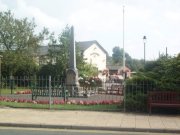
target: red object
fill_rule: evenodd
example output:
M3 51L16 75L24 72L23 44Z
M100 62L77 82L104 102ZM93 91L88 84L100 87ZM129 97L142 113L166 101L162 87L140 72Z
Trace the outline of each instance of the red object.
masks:
M176 92L164 91L151 91L153 92L149 92L148 97L148 107L149 113L151 113L152 107L169 107L180 108L180 92Z

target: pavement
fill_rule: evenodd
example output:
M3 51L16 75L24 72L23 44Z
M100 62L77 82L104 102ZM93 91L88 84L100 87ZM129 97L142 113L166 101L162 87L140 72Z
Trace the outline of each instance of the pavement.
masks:
M0 107L0 126L22 127L39 128L51 128L68 129L72 129L95 130L99 130L122 131L152 132L171 133L180 133L180 115L160 115L154 114L150 115L146 114L131 113L121 112L105 112L83 111L76 111L58 110L54 110L32 109L24 109L8 108L4 108Z

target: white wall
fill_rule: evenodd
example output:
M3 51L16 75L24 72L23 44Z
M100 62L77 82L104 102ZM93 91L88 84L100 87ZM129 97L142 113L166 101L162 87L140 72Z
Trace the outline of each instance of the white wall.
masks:
M88 48L88 49L84 51L84 55L83 53L85 60L86 58L86 62L91 64L97 67L99 69L97 70L102 70L106 69L106 53L103 52L98 46L99 45L94 44L93 45Z

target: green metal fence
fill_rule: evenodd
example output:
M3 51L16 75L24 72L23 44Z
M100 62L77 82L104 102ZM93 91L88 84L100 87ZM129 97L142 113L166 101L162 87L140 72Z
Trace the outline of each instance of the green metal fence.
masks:
M84 83L84 85L80 84L78 88L73 86L70 87L74 90L69 90L65 82L65 77L37 76L33 76L27 77L29 76L18 77L12 76L10 77L2 77L2 81L0 86L0 100L2 101L0 104L5 106L33 108L46 108L57 109L80 110L84 110L107 111L143 111L145 112L147 108L147 93L152 90L156 87L156 83L152 81L146 80L134 80L136 81L128 80L125 82L102 81L98 85L92 84L93 85L88 85Z
M19 107L42 108L62 109L77 110L84 110L107 111L118 111L122 110L123 95L122 94L123 88L120 83L115 83L102 81L102 84L95 85L91 86L79 86L78 91L74 88L76 94L70 96L70 91L66 88L68 87L65 83L65 78L59 77L50 77L52 76L44 77L39 77L35 76L27 77L28 76L20 77L14 77L3 77L2 79L0 91L1 96L0 101L4 101L0 104L15 107Z

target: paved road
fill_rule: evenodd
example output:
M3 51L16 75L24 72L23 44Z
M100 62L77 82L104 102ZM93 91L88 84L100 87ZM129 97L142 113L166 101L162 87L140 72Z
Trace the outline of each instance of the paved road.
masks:
M40 128L42 129L34 128L20 128L4 127L0 127L0 135L169 135L169 133L151 133L135 132L130 132L110 131L104 131L88 130L71 130L55 129L46 129ZM173 135L179 135L177 134L170 134Z

